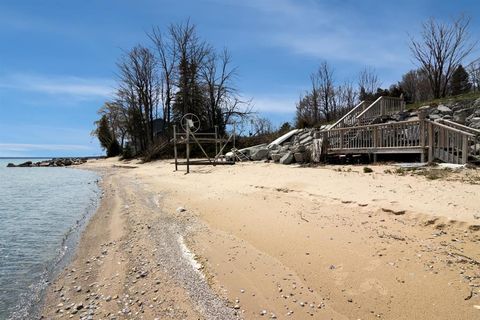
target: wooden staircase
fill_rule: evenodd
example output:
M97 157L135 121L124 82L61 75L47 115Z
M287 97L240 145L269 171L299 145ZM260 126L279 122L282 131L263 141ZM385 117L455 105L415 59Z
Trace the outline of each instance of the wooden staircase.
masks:
M394 154L415 153L420 154L422 163L426 160L424 156L428 155L428 161L438 160L449 163L462 164L469 162L480 162L477 149L480 144L480 130L473 129L448 120L434 121L427 120L424 115L420 115L419 120L401 121L402 122L371 124L372 119L405 107L400 104L378 103L382 100L378 100L358 114L360 107L356 110L352 109L350 116L346 116L329 129L321 132L324 151L328 155L365 154L373 155L375 160L377 154ZM346 126L353 117L353 113L358 115L354 116L358 120L354 126ZM359 124L363 122L367 124Z

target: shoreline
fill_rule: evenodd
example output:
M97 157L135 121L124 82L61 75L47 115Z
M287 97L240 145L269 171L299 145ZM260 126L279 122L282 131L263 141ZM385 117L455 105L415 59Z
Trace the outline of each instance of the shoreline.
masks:
M21 301L14 309L14 313L10 315L9 319L22 319L28 315L33 315L37 318L40 317L45 301L46 293L50 285L72 261L80 241L82 235L91 218L95 215L102 197L102 190L100 186L102 176L96 172L97 176L93 182L97 187L95 199L88 205L83 215L66 231L60 244L56 251L54 260L44 266L40 281L32 284L33 288L25 295L35 295L35 298L25 302ZM25 310L21 307L24 303L28 303L29 307ZM87 170L79 168L71 168L75 170Z
M42 319L69 317L84 318L101 316L110 319L143 317L147 319L179 318L212 319L234 319L233 310L227 307L224 302L213 293L197 269L190 267L188 248L180 241L191 226L188 221L172 222L170 215L164 215L161 221L145 216L163 213L161 195L149 194L144 191L139 195L133 195L136 183L126 188L132 181L123 184L118 177L124 169L120 166L113 166L104 172L102 187L104 195L96 213L91 219L83 233L78 247L73 259L67 268L50 285L46 295L42 313ZM137 220L135 211L139 210L142 215L141 220Z
M361 172L362 167L347 166L304 168L257 163L226 168L197 166L189 176L173 170L173 166L165 161L142 164L134 162L124 164L115 160L88 161L78 168L105 170L107 178L103 182L105 197L82 235L80 247L71 264L50 286L43 314L45 319L89 317L111 319L137 318L154 319L215 319L219 312L225 312L219 319L303 318L366 319L391 318L406 319L416 316L443 319L457 318L472 319L479 315L480 286L476 261L480 261L478 222L475 212L480 212L480 205L474 199L479 190L477 171L468 171L470 184L455 174L452 180L429 180L422 176L386 174L388 167L373 166L375 173L370 175ZM214 306L204 303L205 294L215 301Z

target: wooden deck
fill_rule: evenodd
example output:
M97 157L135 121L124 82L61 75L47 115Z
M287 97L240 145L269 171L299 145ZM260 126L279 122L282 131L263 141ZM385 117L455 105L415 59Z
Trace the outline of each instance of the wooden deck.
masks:
M423 163L428 158L429 163L436 159L446 162L464 164L477 157L477 146L480 142L480 131L446 120L435 122L426 119L424 114L419 114L419 120L406 121L377 124L368 124L373 119L399 111L404 110L405 104L400 100L395 98L381 97L367 107L367 102L362 102L353 109L329 129L321 132L323 141L322 145L323 154L330 155L364 154L373 155L375 160L377 154L419 154Z

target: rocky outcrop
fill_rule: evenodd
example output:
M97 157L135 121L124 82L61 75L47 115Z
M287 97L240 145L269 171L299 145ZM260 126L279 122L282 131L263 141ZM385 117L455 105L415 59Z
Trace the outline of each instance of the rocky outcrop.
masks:
M12 163L8 163L7 167L64 167L68 166L79 165L84 163L88 160L85 158L52 158L54 159L35 162L29 161L16 165Z

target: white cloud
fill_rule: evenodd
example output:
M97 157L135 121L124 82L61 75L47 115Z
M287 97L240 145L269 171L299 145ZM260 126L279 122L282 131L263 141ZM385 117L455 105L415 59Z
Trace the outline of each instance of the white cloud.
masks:
M276 113L283 114L294 113L295 111L296 102L298 101L298 98L287 95L283 95L275 94L268 95L262 94L264 95L253 95L252 106L253 104L253 110L257 112Z
M398 28L397 24L390 24L378 19L387 17L365 17L355 12L350 8L345 8L340 4L330 5L326 3L316 1L270 0L245 0L241 2L230 2L230 4L237 5L252 9L262 17L262 28L255 33L263 44L285 48L296 54L312 57L317 59L338 60L354 63L360 65L374 65L378 67L395 68L399 65L409 65L405 31Z
M86 99L100 97L106 98L111 96L113 92L114 82L108 79L92 78L84 78L72 76L53 76L30 74L13 74L11 75L0 76L0 88L34 92L51 95L59 95L68 96Z

